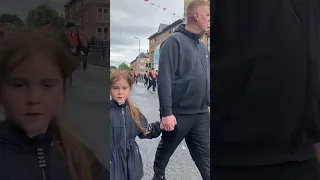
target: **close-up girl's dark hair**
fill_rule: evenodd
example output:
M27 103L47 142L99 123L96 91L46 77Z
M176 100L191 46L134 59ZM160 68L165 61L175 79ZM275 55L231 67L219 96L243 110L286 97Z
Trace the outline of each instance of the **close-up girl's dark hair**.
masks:
M60 70L64 85L65 90L68 84L68 80L71 74L72 67L71 66L71 56L65 47L58 39L55 35L47 34L43 34L34 29L21 29L11 33L0 42L0 88L6 78L8 78L15 68L24 61L39 55L43 55L53 62ZM91 167L93 160L93 156L87 152L85 148L71 133L72 132L68 127L64 125L62 117L53 117L50 126L59 138L60 143L57 143L60 147L61 152L66 160L69 174L72 180L92 180Z

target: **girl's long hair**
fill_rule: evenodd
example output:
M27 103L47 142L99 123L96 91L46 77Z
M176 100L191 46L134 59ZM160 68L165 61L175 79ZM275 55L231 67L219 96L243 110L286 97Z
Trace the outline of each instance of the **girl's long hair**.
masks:
M11 32L0 44L0 85L2 84L4 79L9 76L14 69L25 60L33 57L39 54L43 54L51 60L59 67L64 83L65 89L68 84L67 81L71 74L72 67L70 61L71 57L67 51L57 38L49 34L41 34L38 30L32 29L22 29L15 32ZM57 143L60 147L61 152L66 160L69 174L72 180L93 180L91 171L91 167L93 162L93 154L88 154L83 145L72 135L70 130L65 126L61 117L57 117L49 123L54 131L61 138L61 143Z
M134 82L131 77L129 72L121 70L115 70L111 72L110 77L110 85L111 89L112 87L118 80L123 79L127 81L131 89L134 83ZM140 114L141 114L139 109L133 102L130 98L130 96L127 100L127 104L128 103L131 115L140 132L145 133L147 133L145 128L142 127L140 119Z

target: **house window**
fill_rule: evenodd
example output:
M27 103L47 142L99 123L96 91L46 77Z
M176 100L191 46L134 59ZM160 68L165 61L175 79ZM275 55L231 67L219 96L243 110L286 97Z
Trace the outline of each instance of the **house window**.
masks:
M100 22L106 23L108 18L108 9L106 8L98 7L97 10L97 21Z
M107 40L107 37L109 29L105 27L97 27L96 34L97 32L96 36L100 39L103 40Z
M102 39L102 28L98 27L100 28L97 28L97 35L96 36L100 39Z

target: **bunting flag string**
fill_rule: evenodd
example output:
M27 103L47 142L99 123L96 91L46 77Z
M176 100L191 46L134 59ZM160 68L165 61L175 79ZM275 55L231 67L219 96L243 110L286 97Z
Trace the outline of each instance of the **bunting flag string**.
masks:
M165 11L171 13L171 15L175 16L177 19L181 19L185 20L185 18L180 16L180 17L175 13L177 12L172 12L168 11L168 8L166 7L162 7L161 5L157 4L153 3L155 2L150 2L150 0L144 0L144 2L156 7L162 10L163 11Z

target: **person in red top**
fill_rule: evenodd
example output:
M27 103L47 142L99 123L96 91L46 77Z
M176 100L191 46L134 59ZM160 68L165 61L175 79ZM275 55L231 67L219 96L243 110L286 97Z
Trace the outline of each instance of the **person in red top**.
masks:
M150 73L149 71L149 85L147 89L149 90L150 87L153 86L153 91L157 91L154 89L156 88L156 84L157 74L154 69L153 67Z
M79 50L78 51L79 42L78 37L77 30L76 26L72 23L68 23L67 28L64 32L64 34L69 44L71 49L71 53L74 54L76 54Z

